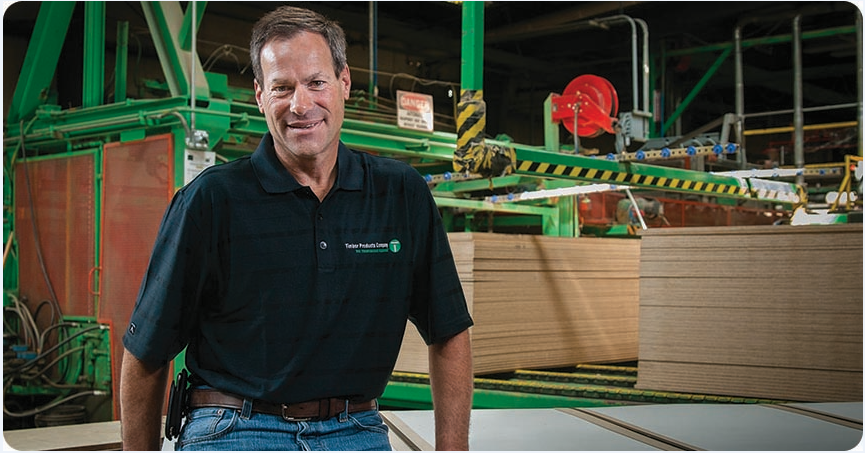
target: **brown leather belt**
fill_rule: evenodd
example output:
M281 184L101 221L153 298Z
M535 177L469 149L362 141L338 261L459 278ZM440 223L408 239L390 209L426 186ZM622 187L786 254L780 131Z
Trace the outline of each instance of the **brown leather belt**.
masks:
M299 403L287 404L279 404L256 400L252 403L252 412L281 416L285 421L313 421L327 420L345 411L347 400L335 398L328 398ZM189 408L212 407L219 407L239 410L243 408L244 398L210 389L193 389L190 393L188 404ZM376 399L358 403L348 402L348 412L352 413L377 409Z

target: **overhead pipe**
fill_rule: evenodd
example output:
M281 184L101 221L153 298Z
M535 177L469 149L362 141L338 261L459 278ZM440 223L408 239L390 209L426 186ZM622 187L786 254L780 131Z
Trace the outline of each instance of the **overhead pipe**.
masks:
M802 112L810 112L853 108L859 106L859 101L854 103L847 103L830 105L807 107L808 108L803 107ZM751 113L745 114L746 118L751 118L763 116L769 116L773 115L794 113L794 109L784 109L782 110L768 111Z
M191 0L191 40L190 63L190 103L191 129L196 130L196 119L195 115L196 99L196 74L195 70L198 59L197 50L197 17L196 0ZM191 138L188 134L187 139Z
M804 116L802 108L803 99L802 74L801 39L801 14L794 17L792 24L792 41L794 81L794 167L801 168L804 166ZM804 186L804 175L796 175L796 184L800 186Z
M377 101L376 102L378 92L377 87L377 56L378 46L377 42L378 26L378 15L377 0L369 1L369 65L370 69L369 74L369 83L368 92L371 105L375 108Z
M630 24L632 32L632 79L633 101L633 111L639 111L639 105L640 93L638 81L641 77L637 75L642 73L642 90L643 112L649 113L649 52L648 48L649 44L648 28L646 22L641 19L636 19L626 15L617 15L603 18L590 20L589 23L604 28L602 24L606 22L621 22L625 21ZM639 63L638 58L638 40L637 27L638 23L642 31L642 71L638 70Z
M744 129L744 85L742 47L742 29L745 24L741 23L734 28L734 51L735 73L735 103L736 125L735 131L736 137L736 141L739 145L737 156L737 163L740 169L744 169L747 163L745 142Z
M642 50L643 54L642 75L642 80L643 90L642 94L643 102L643 112L648 113L650 112L650 72L649 49L649 39L648 24L643 20L635 17L635 22L640 25L643 31L643 45Z
M861 158L863 155L863 125L863 100L863 30L862 13L856 15L857 59L857 101L858 105L857 114L857 121L859 122L858 133L858 153Z

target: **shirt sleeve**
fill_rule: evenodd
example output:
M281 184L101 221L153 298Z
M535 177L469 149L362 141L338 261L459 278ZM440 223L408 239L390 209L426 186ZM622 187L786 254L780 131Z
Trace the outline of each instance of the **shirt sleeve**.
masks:
M206 249L196 217L197 211L191 207L193 197L185 189L176 193L161 222L148 266L144 276L130 320L123 338L123 345L137 358L147 363L162 365L173 359L187 344L206 277Z
M416 178L409 178L407 185L411 187L410 193L414 193L412 206L418 210L419 236L414 239L418 242L413 288L413 297L409 318L414 324L427 345L441 342L473 325L446 232L434 199L423 179L418 174Z

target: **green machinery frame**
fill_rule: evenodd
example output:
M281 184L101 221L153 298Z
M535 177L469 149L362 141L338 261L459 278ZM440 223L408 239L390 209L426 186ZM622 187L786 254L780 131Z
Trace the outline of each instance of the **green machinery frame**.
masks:
M171 97L157 100L125 100L126 48L126 24L118 25L116 102L106 106L101 101L104 60L104 3L84 2L89 39L85 43L84 105L81 109L63 110L46 103L50 84L74 4L67 2L44 2L12 101L4 147L9 150L22 134L31 148L73 150L83 142L113 140L127 141L142 138L157 129L178 131L178 150L186 147L186 130L176 114L182 115L187 123L208 132L211 149L219 147L227 159L242 154L244 150L232 148L243 143L245 138L261 136L266 130L266 124L254 105L231 100L226 76L204 72L197 57L191 57L190 44L194 18L202 19L206 2L194 2L189 5L200 4L195 16L175 2L142 2L151 33L156 43ZM740 178L643 163L632 160L610 160L571 154L566 150L509 143L505 140L489 140L494 144L513 147L516 152L516 174L554 181L546 186L563 186L590 183L625 184L633 188L687 193L719 199L760 200L790 205L804 201L795 197L803 194L796 184L773 181L773 191L760 191L752 178ZM425 133L401 129L391 124L346 120L342 140L350 146L425 163L442 163L446 167L454 158L456 134L444 132ZM442 206L519 213L545 217L543 233L564 236L576 235L572 218L563 218L554 210L538 210L523 203L490 203L454 196L462 182L455 180L435 192ZM464 2L464 16L462 84L474 89L482 88L483 2ZM507 186L513 180L492 178L492 187ZM196 107L190 105L190 82L194 78ZM473 189L467 181L462 194ZM179 174L176 183L183 184Z
M43 1L10 106L4 139L4 234L7 252L14 243L14 209L11 173L23 140L27 145L28 157L95 152L99 163L104 143L137 141L149 136L169 132L175 136L175 150L198 146L217 151L221 159L228 160L248 154L268 127L255 105L244 101L242 91L228 86L228 76L203 71L193 40L208 2L189 2L185 12L179 2L141 2L159 57L170 96L157 99L132 99L126 98L128 23L118 23L114 86L115 101L107 104L103 100L104 87L106 15L104 2L83 2L85 20L83 106L65 110L53 104L50 88L76 2ZM514 149L513 173L489 178L454 173L452 166L458 135L450 132L422 132L400 129L396 125L346 119L341 138L350 147L406 159L433 184L432 190L439 207L471 212L486 211L518 215L507 218L539 225L544 235L571 237L579 236L576 208L565 198L527 202L470 198L468 194L488 188L535 187L566 189L593 183L625 185L631 188L692 194L730 205L744 200L769 202L789 207L804 202L804 194L797 184L718 175L645 163L634 159L607 159L577 155L549 140L543 147L513 143L505 137L486 142ZM483 77L483 2L463 2L463 51L462 82L465 87L481 90ZM7 291L17 291L17 266L13 255L8 264L4 253L4 286ZM184 184L184 153L175 153L175 188ZM101 170L95 170L97 213L99 209ZM447 227L456 228L448 209L443 209ZM394 386L396 392L415 384ZM205 130L205 141L195 134ZM547 128L559 127L548 122ZM542 404L534 401L524 405Z

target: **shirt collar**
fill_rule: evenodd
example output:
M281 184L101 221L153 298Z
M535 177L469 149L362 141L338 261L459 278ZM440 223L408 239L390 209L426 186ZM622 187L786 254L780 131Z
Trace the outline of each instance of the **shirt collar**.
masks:
M251 157L251 164L262 188L269 193L287 193L298 189L302 187L277 158L272 135L267 131ZM334 188L349 190L361 190L364 174L358 153L351 151L341 140L339 143L337 160L338 172Z

